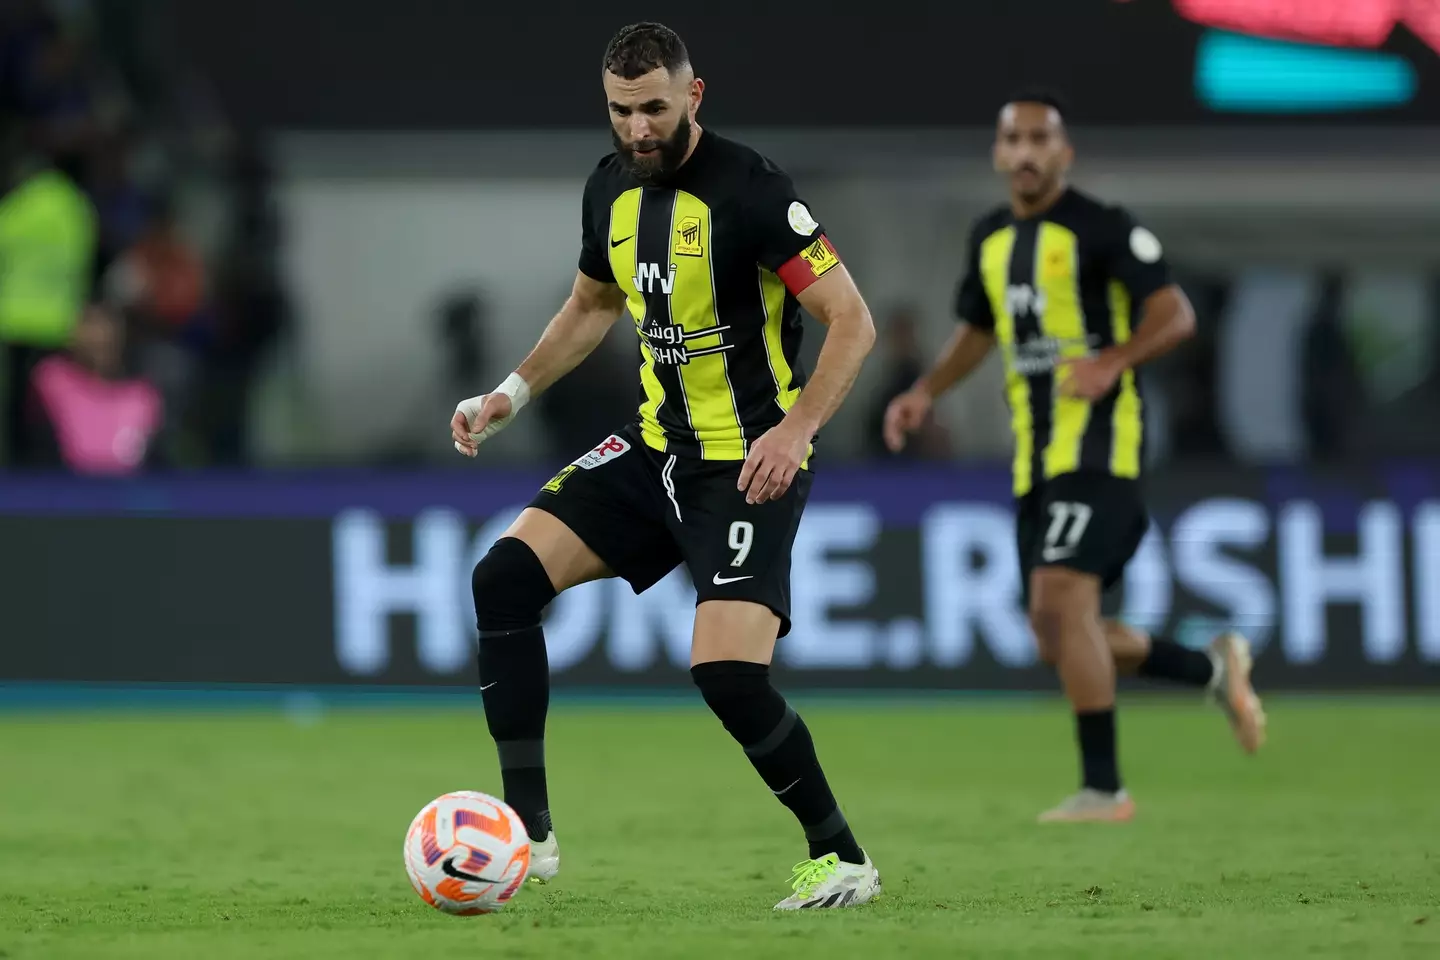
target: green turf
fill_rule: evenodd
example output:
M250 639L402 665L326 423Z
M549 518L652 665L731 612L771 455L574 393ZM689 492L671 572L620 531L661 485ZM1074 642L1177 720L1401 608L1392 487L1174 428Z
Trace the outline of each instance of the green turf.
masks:
M1217 714L1192 705L1144 705L1121 714L1124 764L1141 816L1130 826L1036 826L1032 817L1073 785L1069 722L1058 705L1012 704L816 707L805 711L849 817L886 878L886 896L862 910L776 915L770 910L800 849L793 824L709 715L672 708L558 707L551 716L552 797L566 860L558 884L524 890L499 916L455 919L433 912L410 891L401 864L401 840L412 815L433 796L452 789L499 789L493 756L478 713L333 712L307 726L264 714L0 716L0 956L3 960L431 957L564 958L972 957L1161 958L1440 957L1440 706L1371 700L1272 703L1272 743L1258 759L1240 756Z

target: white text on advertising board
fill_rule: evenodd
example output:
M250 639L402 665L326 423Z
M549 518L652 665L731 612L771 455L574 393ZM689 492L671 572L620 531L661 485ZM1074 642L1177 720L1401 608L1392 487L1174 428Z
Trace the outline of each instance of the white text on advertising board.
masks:
M1321 511L1309 501L1292 501L1276 509L1242 498L1215 498L1192 504L1163 531L1156 524L1126 573L1123 618L1148 630L1168 629L1178 639L1197 643L1219 628L1241 628L1261 647L1278 642L1287 662L1317 663L1328 653L1327 612L1345 606L1356 611L1365 660L1383 665L1401 659L1412 640L1421 661L1440 662L1440 503L1423 504L1408 517L1385 500L1366 503L1354 518L1354 548L1347 553L1327 552ZM776 655L788 668L833 670L962 668L983 648L999 665L1019 667L1034 663L1034 643L1017 601L1018 584L1012 515L1002 506L982 503L938 503L923 516L919 530L920 604L912 611L882 620L864 614L877 596L877 562L871 555L883 531L879 514L868 504L825 503L808 508L795 545L792 572L793 630ZM412 563L387 563L387 534L382 519L364 510L343 512L333 523L335 654L344 670L359 677L383 675L392 657L391 615L415 616L418 663L435 675L466 674L473 665L474 631L469 584L470 570L518 512L519 506L497 513L475 533L460 514L447 510L424 511L410 526ZM687 667L695 591L680 569L637 598L622 581L594 582L564 593L551 605L544 620L552 670L558 673L598 655L620 672ZM1177 587L1214 612L1176 617ZM1272 544L1276 560L1273 576L1252 558Z

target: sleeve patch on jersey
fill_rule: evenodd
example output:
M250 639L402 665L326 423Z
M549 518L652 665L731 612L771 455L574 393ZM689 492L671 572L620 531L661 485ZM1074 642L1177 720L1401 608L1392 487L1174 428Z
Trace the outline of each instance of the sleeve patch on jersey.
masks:
M1130 233L1129 244L1132 254L1143 263L1156 263L1162 258L1163 249L1159 240L1153 233L1143 227L1136 226Z
M778 275L792 294L797 295L840 263L838 255L826 236L822 234L815 242L807 247L780 268Z
M793 231L802 236L811 236L818 229L819 225L804 204L798 201L790 203L787 214L787 219Z

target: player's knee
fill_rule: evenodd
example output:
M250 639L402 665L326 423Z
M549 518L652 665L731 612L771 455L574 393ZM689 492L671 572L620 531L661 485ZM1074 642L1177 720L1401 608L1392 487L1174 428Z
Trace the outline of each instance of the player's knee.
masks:
M741 661L717 661L697 664L691 668L692 678L707 705L736 740L747 747L760 742L770 734L783 717L787 708L783 699L771 685L768 665Z
M502 537L476 565L472 574L472 591L478 629L482 632L516 630L536 626L544 609L555 597L556 592L543 565L532 549L524 541L511 537Z
M726 660L695 664L691 669L692 679L707 704L717 712L727 706L762 695L770 688L768 668L765 664Z
M1029 619L1038 642L1040 655L1045 662L1053 664L1058 658L1060 644L1065 636L1072 633L1092 613L1093 599L1087 577L1064 570L1051 571L1037 571L1032 581L1029 611Z
M1053 603L1044 603L1037 600L1031 602L1028 617L1032 629L1043 645L1047 640L1058 637L1063 631L1066 612L1061 606Z
M1041 661L1050 666L1057 666L1060 660L1061 640L1063 633L1063 615L1059 612L1037 607L1033 603L1028 617L1036 640L1038 656Z
M1030 625L1043 646L1047 643L1056 643L1066 633L1071 621L1084 614L1084 597L1075 580L1065 571L1037 571L1031 584L1030 595Z

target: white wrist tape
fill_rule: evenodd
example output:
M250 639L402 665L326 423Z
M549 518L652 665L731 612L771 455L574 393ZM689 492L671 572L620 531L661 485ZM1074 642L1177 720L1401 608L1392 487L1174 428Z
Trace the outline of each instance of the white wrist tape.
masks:
M507 395L511 402L511 411L507 416L492 421L479 432L470 434L472 440L478 445L507 426L530 400L530 387L517 373L512 373L490 393ZM468 424L473 425L482 408L483 402L488 394L467 399L457 405L456 411L464 415ZM456 447L460 452L464 452L457 442Z

